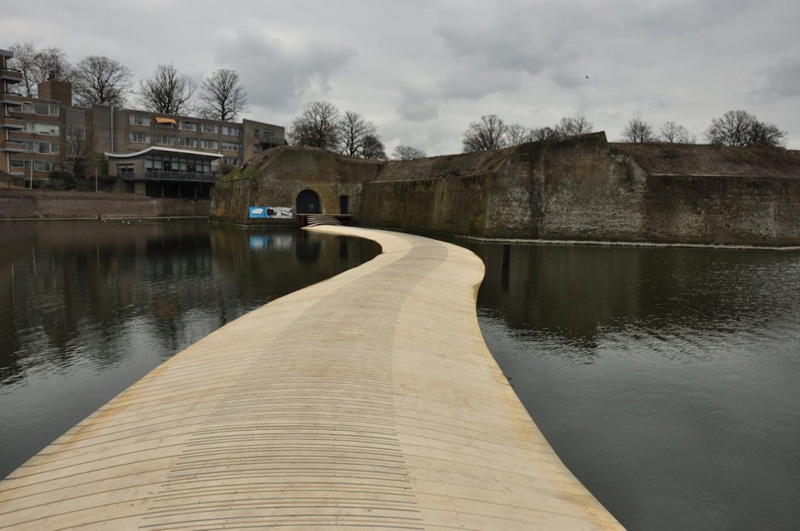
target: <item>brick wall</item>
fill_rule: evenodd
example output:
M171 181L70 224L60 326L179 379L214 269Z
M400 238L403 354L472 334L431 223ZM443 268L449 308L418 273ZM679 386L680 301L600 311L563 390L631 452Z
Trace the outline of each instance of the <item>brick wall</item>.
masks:
M191 201L175 199L159 199L136 196L132 194L123 194L80 192L14 191L0 191L0 219L43 219L66 218L96 218L181 217L208 217L210 200Z

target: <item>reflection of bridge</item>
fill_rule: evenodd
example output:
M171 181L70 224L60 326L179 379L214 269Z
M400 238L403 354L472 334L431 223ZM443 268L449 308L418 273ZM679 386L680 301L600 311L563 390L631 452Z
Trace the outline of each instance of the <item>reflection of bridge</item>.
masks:
M341 227L323 227L310 230L375 239L384 253L362 266L275 301L236 320L170 359L34 457L0 484L0 523L18 529L102 526L113 528L245 528L288 527L308 529L325 527L415 529L620 529L619 524L560 462L518 400L482 340L475 311L476 292L484 267L475 255L459 247L414 236Z

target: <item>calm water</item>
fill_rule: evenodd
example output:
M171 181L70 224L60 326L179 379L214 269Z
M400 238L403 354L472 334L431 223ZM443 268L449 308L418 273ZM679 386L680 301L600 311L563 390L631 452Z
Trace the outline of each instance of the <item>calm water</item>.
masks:
M788 252L574 246L511 246L505 273L502 244L466 244L484 259L488 273L479 295L479 313L485 340L536 422L567 465L617 518L631 530L800 530L800 253Z
M0 222L0 478L5 475L160 363L231 320L282 295L330 277L374 257L380 247L366 240L326 237L293 231L261 233L198 224L122 223L118 222Z
M624 525L633 530L798 529L800 511L800 253L575 246L511 246L507 269L503 267L503 245L458 242L479 254L487 265L487 278L480 292L479 313L486 341L532 416L566 463ZM8 472L166 358L230 320L284 293L321 280L373 257L377 247L367 242L282 232L257 233L192 224L52 223L0 223L0 477Z

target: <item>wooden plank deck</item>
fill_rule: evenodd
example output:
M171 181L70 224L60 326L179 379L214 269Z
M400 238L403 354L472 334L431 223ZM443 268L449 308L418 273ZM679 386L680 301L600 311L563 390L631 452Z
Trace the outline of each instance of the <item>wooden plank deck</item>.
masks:
M621 529L619 524L562 464L524 409L485 346L476 320L476 291L483 275L483 263L469 251L452 245L410 235L345 227L318 227L309 230L369 238L379 242L384 253L364 265L273 302L226 325L164 363L35 456L0 484L0 529L259 529L272 527L309 530L337 528L414 530Z

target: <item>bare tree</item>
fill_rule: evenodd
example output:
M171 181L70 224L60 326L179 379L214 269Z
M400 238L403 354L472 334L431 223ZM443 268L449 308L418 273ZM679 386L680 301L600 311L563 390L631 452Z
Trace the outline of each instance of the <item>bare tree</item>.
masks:
M560 121L554 128L557 137L561 137L578 136L591 133L593 129L593 124L587 120L584 116L578 116L574 117L563 117Z
M775 146L782 145L786 136L786 132L782 131L772 124L761 122L753 115L741 110L732 110L725 113L722 117L714 119L704 135L711 144L743 147L758 143Z
M680 125L673 121L668 121L662 125L660 132L662 141L670 143L691 144L695 144L697 140L695 136L690 134L688 130L684 126Z
M387 158L385 151L385 147L378 136L374 134L369 134L364 139L362 153L363 158L377 160L386 160Z
M533 141L532 140L532 131L520 124L517 123L507 126L506 135L506 145L510 146L514 146Z
M750 139L752 144L760 144L774 146L782 146L787 135L787 132L780 130L776 125L755 120L751 126Z
M471 122L463 135L462 141L463 145L463 153L476 152L503 148L506 144L505 138L507 127L502 120L496 114L486 115L481 117L480 121Z
M360 114L352 111L346 111L337 122L337 127L339 142L339 152L345 155L355 157L360 157L364 156L365 143L368 137L375 137L376 133L376 128L374 124L365 120Z
M633 117L628 123L622 134L624 142L639 143L644 143L655 142L657 139L653 133L653 129L651 125L638 117Z
M423 158L427 156L425 152L419 149L409 146L402 145L398 145L393 152L392 158L396 160L413 160Z
M71 81L73 67L66 58L66 54L60 48L54 47L50 47L39 51L36 55L36 64L35 73L37 83L43 82L47 80L52 76L56 79L66 81Z
M12 45L11 50L14 55L11 61L11 66L19 70L23 76L23 83L16 89L17 93L29 97L36 97L38 93L38 84L47 80L51 75L60 80L71 80L72 67L66 58L65 54L60 48L52 47L41 50L37 50L31 41Z
M13 57L10 62L10 66L20 71L23 77L22 84L18 85L11 85L16 89L15 91L27 97L34 97L37 91L36 70L37 65L36 60L37 51L32 42L22 42L11 45L9 50L13 53Z
M558 138L559 136L558 132L553 128L545 126L541 128L535 128L530 131L530 136L533 141L541 141L553 139Z
M85 127L73 124L69 124L65 131L65 150L62 154L64 167L66 171L76 178L84 178L88 175L93 163L94 147L91 136Z
M138 98L141 105L148 110L159 113L168 114L181 114L181 111L188 112L189 102L196 88L195 82L188 76L179 74L173 64L159 64L151 78L141 81Z
M218 69L202 82L199 97L200 102L199 113L202 117L224 121L233 121L239 115L247 110L247 93L240 83L239 75L236 71L228 69Z
M339 110L332 104L323 100L306 104L301 115L294 120L288 134L290 142L295 145L317 147L333 151L339 145L339 131L337 125L339 118Z
M115 105L124 105L132 86L132 74L128 68L115 60L102 56L90 56L83 59L76 65L73 75L73 86L76 102L80 105L87 106L100 103L107 103Z

